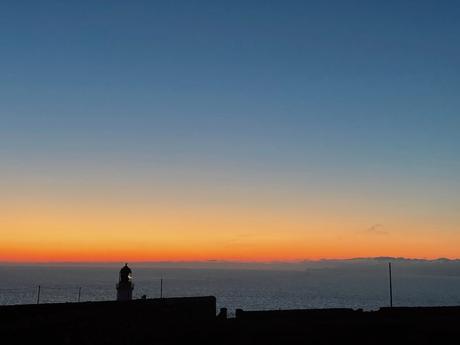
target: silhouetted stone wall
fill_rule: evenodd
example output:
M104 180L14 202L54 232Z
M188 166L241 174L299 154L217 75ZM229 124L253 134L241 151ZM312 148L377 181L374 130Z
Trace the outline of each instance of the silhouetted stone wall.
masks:
M412 308L383 308L379 311L367 312L361 310L341 309L249 311L237 310L235 318L226 318L223 310L216 317L216 299L212 297L149 299L121 302L105 302L7 306L0 307L0 344L25 344L32 343L85 345L86 344L136 345L173 344L280 344L396 344L415 344L419 345L436 344L460 344L460 307Z

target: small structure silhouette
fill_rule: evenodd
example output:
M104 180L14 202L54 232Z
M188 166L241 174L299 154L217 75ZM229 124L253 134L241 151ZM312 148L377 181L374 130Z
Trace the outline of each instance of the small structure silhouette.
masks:
M124 267L120 270L119 278L119 282L116 287L117 289L117 300L120 301L125 301L132 300L132 290L133 292L134 285L132 281L132 272L127 263L126 263Z

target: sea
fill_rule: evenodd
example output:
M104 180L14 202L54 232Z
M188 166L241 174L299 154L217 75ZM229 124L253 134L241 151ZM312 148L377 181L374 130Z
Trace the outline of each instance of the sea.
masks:
M236 268L150 267L132 265L134 286L133 298L140 298L144 295L148 298L169 297L200 296L216 296L218 308L227 307L231 316L238 307L245 310L266 310L312 308L348 308L370 310L375 310L389 305L389 267L385 262L353 264L334 264L306 265L300 268L291 269L284 267L280 269L267 267L252 269L241 267ZM116 286L120 266L80 265L39 265L32 266L0 265L0 305L97 301L108 301L116 299ZM460 305L460 263L435 265L427 263L420 264L394 263L392 273L393 305L398 306L443 306Z

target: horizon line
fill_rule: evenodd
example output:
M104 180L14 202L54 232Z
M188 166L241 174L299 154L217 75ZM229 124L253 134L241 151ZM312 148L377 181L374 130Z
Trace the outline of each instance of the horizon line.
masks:
M264 265L277 264L296 265L294 264L312 263L345 261L357 261L361 260L376 261L411 261L434 262L440 261L451 262L460 261L460 258L436 257L431 258L421 257L403 257L381 256L377 256L373 257L361 257L339 258L300 259L294 260L234 260L218 259L196 260L111 260L103 260L61 261L55 261L51 260L47 261L30 261L6 260L0 261L0 265L62 265L67 264L71 265L82 264L104 264L113 265L121 263L142 264L238 264L242 265L247 264L259 264Z

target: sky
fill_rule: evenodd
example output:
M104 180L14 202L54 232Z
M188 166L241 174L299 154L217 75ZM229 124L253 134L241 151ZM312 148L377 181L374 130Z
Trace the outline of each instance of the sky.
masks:
M22 1L0 1L0 262L99 261L185 261L189 260L286 261L309 259L396 256L424 258L460 258L460 43L460 4L456 1L184 1Z

